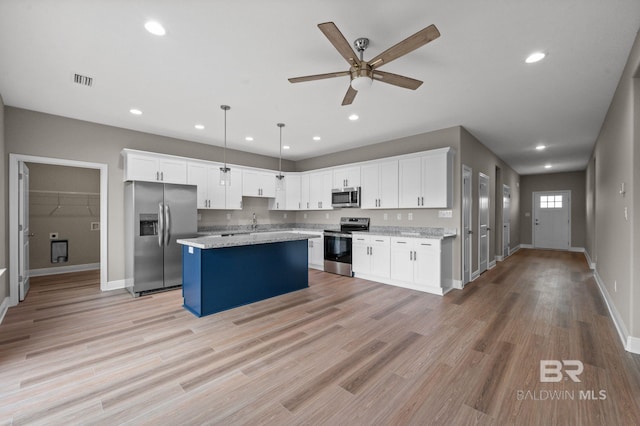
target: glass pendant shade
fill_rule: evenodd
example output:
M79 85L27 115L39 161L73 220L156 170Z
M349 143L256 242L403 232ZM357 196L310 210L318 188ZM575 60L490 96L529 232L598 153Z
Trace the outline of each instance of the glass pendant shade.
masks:
M230 106L226 105L221 105L221 109L224 110L224 154L223 152L224 158L224 166L220 168L220 177L219 182L220 186L230 186L231 182L231 172L230 174L231 168L227 167L226 158L227 134L227 125L226 127L227 122L226 115L228 110L230 110Z
M278 123L277 126L279 127L280 137L279 146L280 150L279 161L279 172L277 176L276 174L276 191L281 191L285 189L284 186L284 176L282 173L282 169L281 165L282 159L282 128L286 125L283 123Z
M281 191L285 189L284 180L285 176L281 174L277 174L279 175L276 175L276 191Z

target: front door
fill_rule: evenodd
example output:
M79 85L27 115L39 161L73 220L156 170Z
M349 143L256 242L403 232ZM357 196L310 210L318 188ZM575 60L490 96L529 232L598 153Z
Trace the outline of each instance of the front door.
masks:
M18 258L18 274L19 296L20 301L24 300L29 290L29 280L30 276L29 269L29 240L30 236L29 219L29 169L24 162L18 162L19 177L18 186L18 241L19 245Z
M570 247L570 191L554 191L552 192L534 192L533 196L534 200L533 233L533 244L535 248L563 249L567 251Z
M479 236L478 240L479 246L479 273L485 272L488 268L489 240L489 234L490 230L489 225L489 177L483 173L479 173L479 192L478 196L479 202Z

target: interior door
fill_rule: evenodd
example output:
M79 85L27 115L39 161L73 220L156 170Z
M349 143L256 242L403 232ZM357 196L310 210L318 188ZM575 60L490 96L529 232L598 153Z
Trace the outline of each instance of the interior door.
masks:
M29 217L29 169L23 161L18 163L19 173L18 206L19 247L18 264L19 301L23 301L28 293L30 285L29 262L29 240L30 236Z
M462 226L463 230L462 234L463 238L462 263L463 263L462 272L463 280L462 284L464 285L471 281L472 255L472 225L471 221L472 211L472 170L466 166L463 166L463 187L462 191L463 195L462 204Z
M479 237L478 241L479 245L479 273L485 272L488 268L489 242L489 234L490 230L489 225L489 177L479 172L479 192L478 196L479 202Z
M534 247L539 248L562 249L567 250L570 246L570 191L555 191L553 192L534 192L533 241Z
M503 185L503 209L502 213L503 221L503 242L502 246L503 254L503 258L509 257L510 247L510 201L511 197L510 188L508 185Z

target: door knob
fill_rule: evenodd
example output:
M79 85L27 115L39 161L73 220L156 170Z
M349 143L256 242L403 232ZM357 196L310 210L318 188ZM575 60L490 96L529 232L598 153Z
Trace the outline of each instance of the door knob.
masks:
M473 231L469 230L468 233L469 235L473 234Z
M26 236L31 237L35 236L35 234L34 233L30 233Z

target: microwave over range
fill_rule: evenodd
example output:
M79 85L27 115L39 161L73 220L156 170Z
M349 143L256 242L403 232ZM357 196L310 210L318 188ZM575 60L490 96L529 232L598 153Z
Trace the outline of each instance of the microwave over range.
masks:
M331 195L332 203L332 207L360 207L361 203L360 198L360 187L351 187L345 188L333 189Z

